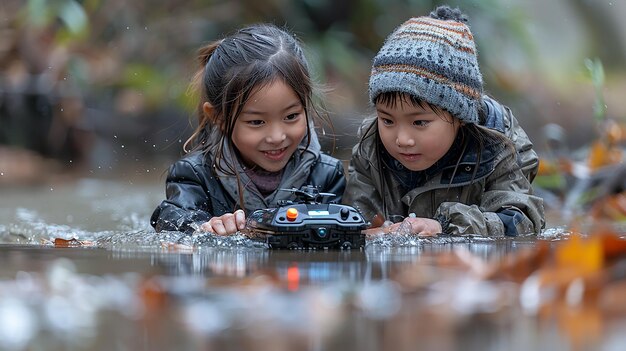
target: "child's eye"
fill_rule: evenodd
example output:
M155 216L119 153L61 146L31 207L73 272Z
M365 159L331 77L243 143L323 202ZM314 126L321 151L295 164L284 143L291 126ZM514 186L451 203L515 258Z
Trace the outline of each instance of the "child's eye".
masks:
M297 119L300 115L300 113L294 113L292 114L291 114L285 117L285 120L288 121L292 121Z
M389 119L381 117L378 118L382 121L383 125L388 126L389 126L393 125L393 121Z
M248 120L250 121L246 121L245 123L252 126L260 126L264 124L265 122L262 120Z
M413 122L413 125L420 127L426 127L429 123L429 121L419 120Z

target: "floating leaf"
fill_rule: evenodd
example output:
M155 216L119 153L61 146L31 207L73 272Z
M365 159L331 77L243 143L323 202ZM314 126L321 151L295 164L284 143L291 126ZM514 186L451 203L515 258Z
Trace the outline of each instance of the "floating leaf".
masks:
M511 255L507 255L504 259L499 262L493 263L486 265L491 268L483 273L482 277L485 279L506 279L521 282L534 272L543 266L549 257L550 252L549 243L539 240L534 248L525 250L520 250Z
M609 196L596 202L593 206L591 210L591 216L595 219L605 219L615 221L626 221L626 193L620 193L620 194Z
M605 229L600 232L594 233L595 236L598 237L601 242L602 248L604 254L605 260L612 260L616 258L622 257L626 257L626 239L620 238L617 233L609 229Z
M583 240L580 235L572 235L569 240L556 247L555 257L557 266L563 268L573 269L582 275L598 271L603 267L604 261L604 255L602 241L599 237L593 236Z
M94 242L85 241L81 241L75 238L69 240L60 238L55 238L53 242L55 248L56 247L62 248L73 247L79 247L92 246Z

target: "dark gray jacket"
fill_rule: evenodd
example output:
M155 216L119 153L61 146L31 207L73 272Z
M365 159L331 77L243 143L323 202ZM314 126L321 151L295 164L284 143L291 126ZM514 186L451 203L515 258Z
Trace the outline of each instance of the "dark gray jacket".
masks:
M166 199L156 208L151 217L151 224L157 231L168 230L173 231L192 232L212 217L234 212L238 207L238 189L236 177L224 174L216 168L211 153L192 152L171 166L166 180ZM346 183L342 164L339 160L321 153L319 144L315 135L306 151L302 145L294 154L284 170L279 189L299 188L304 185L314 185L322 192L336 193L335 198L326 198L325 201L341 202ZM279 200L295 200L295 196L287 191L276 191L264 198L253 185L245 188L245 209L249 212L259 209L276 206ZM239 174L242 184L252 184L246 174L239 168Z

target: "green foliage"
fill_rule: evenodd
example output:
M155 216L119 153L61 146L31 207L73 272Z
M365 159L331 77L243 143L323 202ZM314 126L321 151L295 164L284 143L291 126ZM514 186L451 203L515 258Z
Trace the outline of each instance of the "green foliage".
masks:
M327 0L312 0L302 1L274 0L263 2L252 0L189 1L171 0L155 1L49 0L14 0L19 14L16 23L26 32L33 28L51 34L55 45L71 47L69 66L64 68L72 78L80 77L80 85L86 94L113 87L128 87L142 91L154 108L174 103L187 109L191 97L185 94L188 79L195 69L191 63L195 48L223 36L244 25L257 22L268 22L287 27L301 37L310 54L310 63L320 83L343 84L358 93L353 96L364 97L372 58L388 34L403 21L413 16L425 15L435 7L445 3L462 9L469 17L478 44L486 86L495 92L515 91L516 85L507 86L496 80L502 77L497 70L506 70L505 60L509 60L503 49L515 49L512 55L522 57L517 62L530 62L529 68L541 68L541 56L528 29L535 19L519 3L502 0L428 0L365 0L338 2ZM596 103L593 110L597 119L603 119L606 112L602 91L604 76L601 62L588 60L586 64L591 73L596 91ZM105 63L117 71L98 81L89 81L89 75L96 65ZM358 106L346 106L347 109L366 109L366 101L353 100Z
M536 176L533 182L534 186L544 189L548 189L554 191L564 191L566 186L566 180L562 173L554 173L556 174L540 175Z
M587 57L584 62L589 74L592 81L595 93L595 98L593 107L594 115L596 122L603 122L606 118L606 111L607 107L604 99L603 90L605 81L605 77L603 65L600 59L596 58L592 60Z
M121 87L134 89L141 92L145 96L148 108L154 109L162 106L163 104L173 100L181 104L186 104L182 82L176 81L168 72L152 65L148 65L143 63L135 62L126 65L120 84Z
M73 0L28 0L25 10L25 14L26 22L30 25L40 28L48 27L58 20L64 25L56 32L57 43L66 43L75 40L88 37L89 23L87 14L81 4Z

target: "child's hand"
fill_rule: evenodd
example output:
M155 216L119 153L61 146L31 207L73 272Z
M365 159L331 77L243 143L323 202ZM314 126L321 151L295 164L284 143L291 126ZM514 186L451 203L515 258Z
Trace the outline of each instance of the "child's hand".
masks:
M200 228L203 231L210 232L214 233L218 235L230 235L234 234L238 231L244 229L246 224L244 211L240 209L232 213L228 213L218 217L212 217L209 221L202 224Z
M441 224L437 221L433 219L427 218L411 217L407 217L402 221L404 222L393 224L398 226L403 225L409 225L411 229L410 232L413 234L417 234L421 236L434 236L438 234L442 233L442 229Z
M429 218L407 217L401 222L374 228L371 228L363 231L367 236L371 236L394 233L398 232L401 226L409 226L411 234L417 234L420 236L434 236L442 232L441 224L437 221Z

